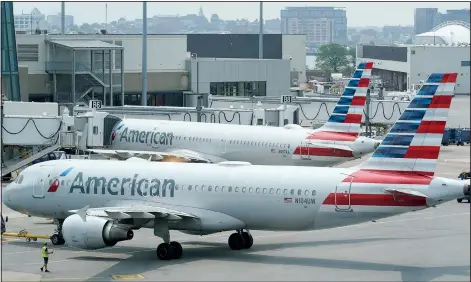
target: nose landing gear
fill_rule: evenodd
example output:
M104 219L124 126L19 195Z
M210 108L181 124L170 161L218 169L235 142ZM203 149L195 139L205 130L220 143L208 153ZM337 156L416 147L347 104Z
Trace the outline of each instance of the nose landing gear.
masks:
M249 231L237 230L237 233L232 233L228 240L229 247L233 250L250 249L253 244L253 238Z
M57 225L57 229L55 230L56 234L53 234L50 238L51 241L53 245L61 245L65 244L65 241L62 234L62 225L64 221L65 220L58 219L54 219L54 223Z

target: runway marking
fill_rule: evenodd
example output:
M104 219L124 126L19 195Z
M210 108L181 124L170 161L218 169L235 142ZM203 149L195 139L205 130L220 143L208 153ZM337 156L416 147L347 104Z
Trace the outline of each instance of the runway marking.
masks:
M131 280L140 279L144 279L144 276L140 274L127 274L125 275L111 275L113 279L118 280Z

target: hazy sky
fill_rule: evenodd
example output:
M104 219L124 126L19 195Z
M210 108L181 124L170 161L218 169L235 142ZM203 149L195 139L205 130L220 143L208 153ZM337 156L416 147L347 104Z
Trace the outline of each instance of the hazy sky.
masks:
M469 2L351 2L266 2L264 6L264 19L280 18L280 10L288 6L327 6L344 7L347 12L348 26L371 26L398 25L413 25L415 8L438 8L442 13L447 9L458 9L469 8ZM202 5L205 16L209 18L213 13L217 13L220 18L227 19L247 18L253 20L259 17L259 2L147 2L147 14L149 18L155 15L185 15L191 13L197 14ZM105 3L108 3L108 22L124 17L128 20L142 17L142 2L65 2L66 14L73 15L76 24L99 22L105 23ZM35 7L45 14L58 14L61 9L61 2L14 2L14 14L29 13Z

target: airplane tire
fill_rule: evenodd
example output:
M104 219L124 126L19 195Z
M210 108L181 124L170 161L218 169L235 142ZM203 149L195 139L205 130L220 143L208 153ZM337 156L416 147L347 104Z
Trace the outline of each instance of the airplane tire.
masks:
M50 238L53 245L61 245L61 241L62 241L60 236L57 234L53 234Z
M158 246L156 251L157 255L157 257L161 260L170 260L172 257L173 253L173 249L174 249L170 244L166 243L163 243Z
M249 249L250 249L253 244L253 237L247 232L243 232L242 235L244 237L245 245L244 243L244 248Z
M175 241L171 242L170 241L170 246L174 248L173 249L172 259L180 259L182 257L183 251L181 244Z
M457 202L460 203L462 202L462 199L457 199Z
M242 235L238 233L232 233L228 240L229 247L233 250L240 250L244 248L244 240L245 242L243 235Z

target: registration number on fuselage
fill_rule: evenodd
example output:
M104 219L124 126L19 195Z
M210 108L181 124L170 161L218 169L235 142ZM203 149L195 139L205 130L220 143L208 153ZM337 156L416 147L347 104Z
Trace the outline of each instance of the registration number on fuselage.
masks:
M315 198L295 198L294 204L295 202L295 204L299 204L306 205L315 204Z

